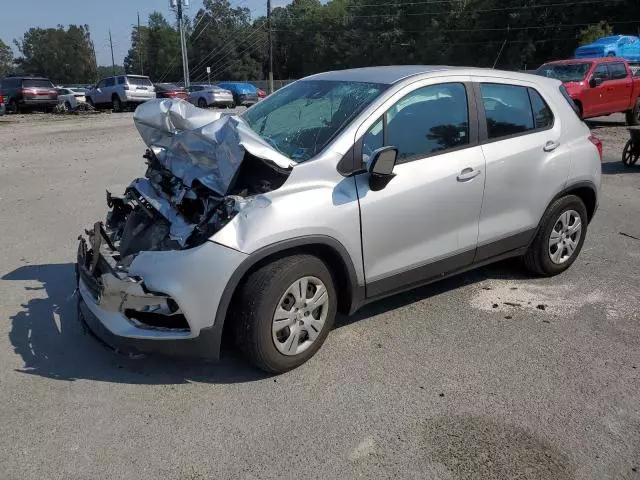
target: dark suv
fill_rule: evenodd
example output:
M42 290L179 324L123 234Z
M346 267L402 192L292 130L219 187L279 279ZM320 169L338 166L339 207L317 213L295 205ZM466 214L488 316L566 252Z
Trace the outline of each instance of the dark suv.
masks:
M18 77L7 77L2 80L2 90L7 107L7 111L13 113L28 109L52 109L58 104L58 94L51 81L47 78L39 77L20 76Z

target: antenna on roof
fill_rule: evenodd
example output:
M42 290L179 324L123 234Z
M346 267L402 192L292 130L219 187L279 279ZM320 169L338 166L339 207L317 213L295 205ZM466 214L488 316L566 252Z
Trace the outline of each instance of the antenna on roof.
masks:
M501 47L496 58L492 67L494 69L495 69L500 57L503 50L507 42L510 26L508 24L507 28L506 35Z

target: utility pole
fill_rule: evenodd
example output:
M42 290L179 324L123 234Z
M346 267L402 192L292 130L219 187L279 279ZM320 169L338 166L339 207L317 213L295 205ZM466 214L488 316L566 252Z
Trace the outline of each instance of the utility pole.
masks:
M177 9L177 13L179 26L181 48L183 69L184 82L184 86L188 87L190 83L189 74L188 56L187 52L185 36L184 30L183 11L183 7L188 6L188 0L170 0L170 6Z
M114 77L116 74L116 70L114 56L112 39L111 32L109 29L109 39L111 52L112 62L112 73Z
M274 92L273 67L273 52L272 33L271 10L271 0L267 0L267 13L268 31L269 53L269 92L270 94Z
M144 73L143 69L142 52L142 37L140 23L140 16L138 11L137 13L137 18L138 22L137 33L138 39L137 37L138 43L139 58L140 70L140 74L143 75Z

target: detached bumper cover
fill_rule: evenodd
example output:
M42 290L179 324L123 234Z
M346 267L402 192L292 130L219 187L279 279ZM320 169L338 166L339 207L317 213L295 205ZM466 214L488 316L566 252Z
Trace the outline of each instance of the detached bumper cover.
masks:
M86 251L86 242L82 239L78 253L77 274L78 288L81 299L81 307L86 315L90 314L113 336L127 339L146 340L159 344L169 340L188 340L204 335L216 344L210 347L217 351L222 325L214 325L219 302L230 277L247 255L237 251L209 241L198 247L186 250L143 252L137 255L126 273L109 268L109 260L99 252L97 259L93 250ZM177 305L190 327L186 329L152 327L131 319L124 313L130 309L136 310L148 306L165 304L169 299ZM93 261L87 262L88 254ZM95 270L95 264L101 265Z

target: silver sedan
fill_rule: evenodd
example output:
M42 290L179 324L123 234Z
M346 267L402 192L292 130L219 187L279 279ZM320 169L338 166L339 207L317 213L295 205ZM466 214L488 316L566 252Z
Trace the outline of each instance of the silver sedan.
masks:
M188 101L193 104L201 108L207 108L211 106L225 108L234 106L234 101L232 93L229 91L215 86L207 85L192 85L188 87L189 94Z

